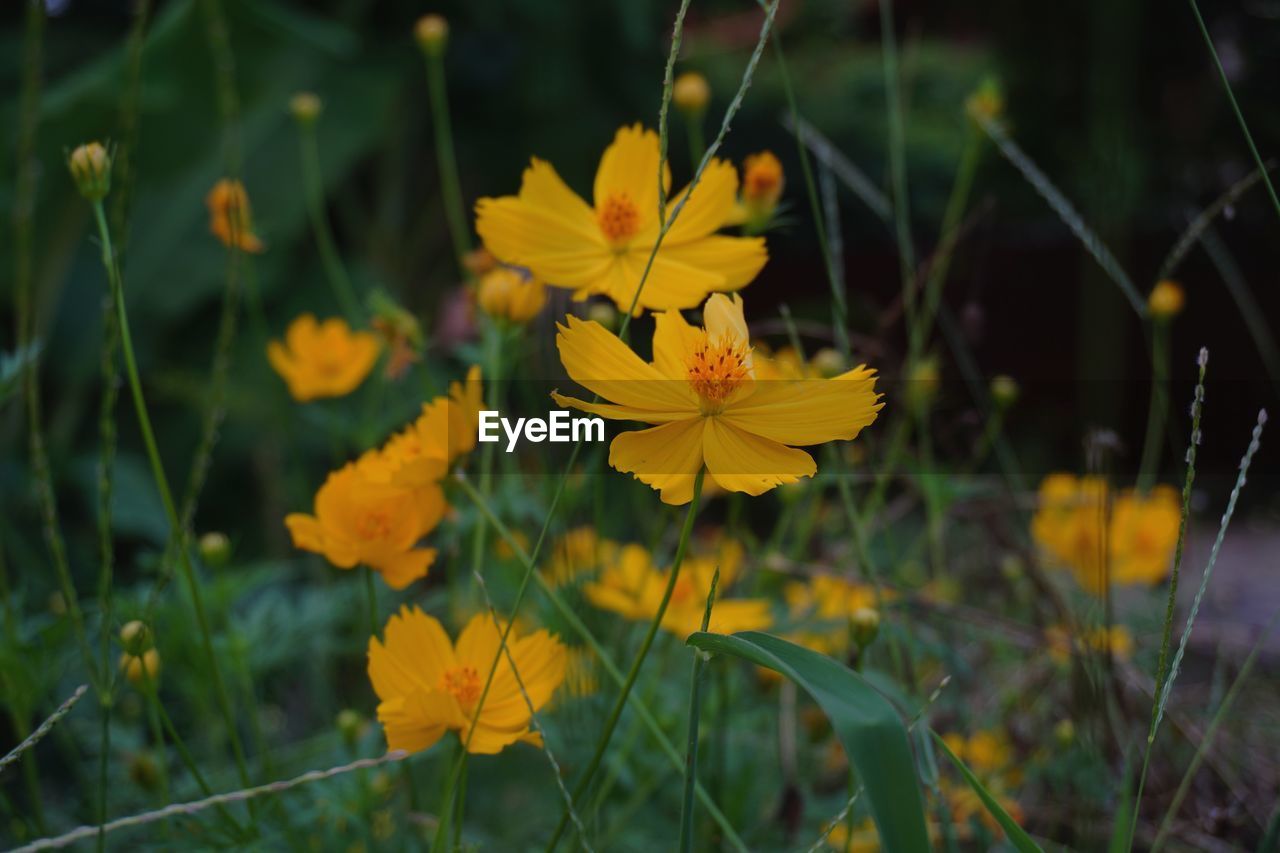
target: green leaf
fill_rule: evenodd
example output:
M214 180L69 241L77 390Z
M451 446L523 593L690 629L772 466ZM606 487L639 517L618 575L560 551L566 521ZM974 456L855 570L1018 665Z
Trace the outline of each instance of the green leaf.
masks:
M932 732L935 744L949 757L991 814L1003 829L1009 841L1016 849L1025 853L1042 853L1042 849L1013 819L982 784L968 767L951 750L936 732Z
M784 674L811 695L826 713L864 787L883 848L887 851L929 851L922 795L905 724L891 703L861 676L831 658L770 635L757 632L743 632L729 636L698 631L687 639L688 644L705 651L732 655Z

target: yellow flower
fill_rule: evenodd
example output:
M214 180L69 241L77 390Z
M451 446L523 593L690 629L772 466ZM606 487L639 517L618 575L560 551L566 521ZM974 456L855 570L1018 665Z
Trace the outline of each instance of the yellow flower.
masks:
M848 649L853 636L851 623L863 610L878 613L878 607L892 597L889 591L882 591L878 599L873 586L833 575L814 575L807 581L790 581L782 590L790 617L801 624L800 629L788 635L791 640L821 653L834 656L843 655Z
M476 228L486 246L500 261L528 268L533 276L553 285L572 289L579 300L596 293L609 296L620 308L629 309L659 232L657 175L660 157L658 135L637 125L621 128L601 159L595 178L593 204L586 203L563 182L551 165L535 158L525 171L519 195L479 200ZM734 212L738 180L733 165L713 159L666 236L641 293L636 309L694 308L712 292L736 290L751 282L768 258L763 239L725 236L714 233L729 224ZM668 212L685 198L687 189L670 198ZM669 185L669 171L663 181Z
M619 434L611 443L609 464L660 491L662 502L679 505L691 501L695 476L705 466L714 482L726 490L756 495L817 472L811 456L791 446L852 439L875 418L881 405L874 390L874 372L862 365L831 380L757 382L741 298L714 294L704 308L705 329L692 327L674 310L657 315L653 343L654 362L648 364L599 324L569 316L556 341L567 373L577 383L615 404L596 404L552 393L557 403L606 417L656 424L653 428Z
M296 318L287 329L284 342L272 341L268 343L267 354L270 364L286 383L290 393L297 402L307 402L319 398L343 396L351 392L363 382L377 361L380 347L377 336L366 332L352 332L346 321L340 318L330 318L319 324L313 315L306 313Z
M111 171L111 157L106 148L97 141L81 145L72 151L68 159L68 167L79 192L85 199L95 202L100 201L109 194Z
M478 284L477 301L482 310L491 317L504 319L517 324L524 324L535 318L546 304L546 288L542 282L514 268L507 266L499 266L484 275Z
M438 488L415 490L385 482L378 482L362 474L359 463L352 463L331 474L315 496L315 516L294 512L284 519L297 548L321 554L337 568L349 569L361 563L379 572L389 586L399 590L426 574L436 555L435 549L414 547L439 521L444 509L443 496Z
M710 97L710 87L705 77L697 72L684 72L677 76L673 83L672 96L672 102L683 113L692 117L700 117L707 107Z
M871 817L866 817L858 824L850 835L848 825L843 821L831 825L825 840L826 847L839 853L878 853L881 849L878 832Z
M715 569L719 566L720 580L708 630L719 633L766 629L772 622L769 602L764 599L721 599L723 594L736 578L741 566L743 554L741 546L734 542L724 542L715 556L686 556L661 626L682 639L700 630ZM651 621L659 609L668 581L668 571L656 568L648 551L639 545L630 544L622 547L613 561L600 572L599 579L584 586L585 597L595 606L637 621Z
M959 733L949 733L943 738L948 747L980 778L987 778L992 774L1006 770L1012 764L1013 754L1012 747L1006 735L1001 731L990 729L975 732L967 738Z
M1149 294L1148 305L1151 314L1158 319L1169 319L1181 312L1185 303L1185 295L1183 289L1177 282L1170 280L1160 280Z
M759 233L767 226L776 209L784 187L784 175L781 163L771 151L764 151L746 157L743 162L743 173L741 199L741 215L747 233Z
M1074 649L1077 654L1082 654L1087 650L1095 654L1105 654L1109 648L1111 655L1118 660L1126 661L1131 658L1135 640L1128 628L1122 625L1112 625L1110 629L1100 625L1084 630L1081 637L1074 637L1068 628L1061 626L1052 626L1046 629L1045 635L1051 660L1061 665L1068 663Z
M546 705L565 677L565 647L543 629L523 638L513 629L508 637L509 654L499 655L502 627L487 613L473 617L453 645L439 621L416 608L405 607L385 625L385 644L373 636L368 649L368 674L380 701L376 714L384 728L389 748L416 752L429 748L449 730L457 730L463 743L470 736L469 753L493 754L518 741L541 744L541 734L531 730L530 703L535 711ZM479 715L476 711L486 680L496 659L499 663ZM521 693L521 682L529 699Z
M210 230L224 245L252 253L262 253L266 247L253 231L250 203L243 184L238 180L220 179L206 196L205 202L210 214Z
M119 665L129 682L135 685L139 685L149 681L154 684L160 673L160 657L158 651L153 647L138 655L126 653L120 657Z
M469 368L464 382L451 382L449 388L449 397L450 401L448 434L448 458L451 463L461 455L470 452L476 445L478 436L479 414L484 407L481 367L474 365Z
M435 55L442 52L446 43L449 29L447 21L444 17L438 14L428 14L419 18L415 25L414 33L415 38L421 49L429 55Z
M1039 507L1032 521L1032 537L1052 557L1072 570L1082 587L1095 594L1101 594L1108 579L1111 584L1155 584L1164 579L1170 570L1181 518L1178 494L1171 486L1159 485L1144 496L1133 490L1125 490L1108 505L1109 493L1105 480L1094 477L1077 478L1068 474L1051 474L1041 483L1039 498Z
M599 536L593 526L581 526L565 533L553 546L548 563L542 567L543 574L554 584L558 586L573 583L582 576L593 573L600 566L609 564L616 559L619 547L617 543Z

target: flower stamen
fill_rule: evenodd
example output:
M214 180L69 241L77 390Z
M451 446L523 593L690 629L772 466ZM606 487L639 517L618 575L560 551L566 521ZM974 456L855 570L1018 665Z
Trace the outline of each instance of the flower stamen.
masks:
M627 193L615 193L606 197L597 210L597 219L602 232L608 242L616 246L631 238L640 230L640 210Z
M452 694L464 708L473 705L479 698L482 686L478 671L475 667L465 665L444 671L441 681L441 688Z
M705 402L718 407L751 376L748 362L749 350L743 343L726 335L718 341L699 346L692 354L687 363L687 379L694 390Z

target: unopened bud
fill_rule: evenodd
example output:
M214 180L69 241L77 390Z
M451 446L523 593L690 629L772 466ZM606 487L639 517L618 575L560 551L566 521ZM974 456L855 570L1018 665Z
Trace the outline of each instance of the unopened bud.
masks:
M824 347L816 352L811 359L812 366L823 376L829 378L844 372L847 364L840 352L830 347Z
M226 565L231 557L231 544L229 539L223 532L211 531L201 536L198 545L201 558L208 566L219 567Z
M1068 747L1074 742L1075 736L1075 729L1073 721L1068 718L1064 718L1055 725L1053 730L1055 741L1062 747Z
M992 378L990 385L990 392L992 400L998 408L1007 408L1015 402L1019 394L1020 389L1018 383L1011 377L1007 375L998 375Z
M138 685L148 681L154 683L160 673L160 657L156 648L151 648L139 655L123 654L120 659L119 664L127 679L134 685Z
M448 36L448 23L443 16L436 14L428 14L420 17L415 26L415 38L420 48L429 55L437 56L442 54L446 45Z
M129 778L140 787L147 791L154 791L158 787L161 777L159 764L155 756L149 751L133 753L129 760L128 769Z
M344 709L337 714L336 724L344 742L349 747L354 747L359 738L363 724L363 719L359 712L352 709Z
M151 630L141 620L131 620L122 626L119 636L122 646L127 654L135 656L142 654L153 645Z
M615 328L618 322L619 315L614 306L606 302L596 302L589 306L587 313L588 319L596 322L607 329L612 330Z
M1182 311L1185 303L1185 295L1183 289L1177 282L1165 279L1158 282L1149 294L1148 301L1148 307L1152 316L1158 320L1168 320L1175 316Z
M859 650L863 650L870 646L878 634L881 620L879 612L872 608L859 608L852 613L850 620L850 625L853 638Z
M678 109L687 116L700 117L706 109L709 102L710 92L709 84L704 76L696 72L686 72L679 75L674 81L672 95L673 102Z
M110 155L103 145L97 142L92 142L80 146L73 150L68 159L68 167L79 192L86 199L92 202L99 202L109 194L111 162Z
M289 108L292 115L300 124L309 125L317 120L323 109L323 104L321 100L316 94L309 92L298 92L291 98Z

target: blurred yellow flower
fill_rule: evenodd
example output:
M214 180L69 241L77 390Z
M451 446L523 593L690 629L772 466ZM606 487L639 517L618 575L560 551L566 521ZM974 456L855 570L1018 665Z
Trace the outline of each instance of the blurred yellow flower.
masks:
M68 159L68 167L78 190L83 197L92 202L100 201L109 194L112 162L110 154L102 144L96 141L80 145L71 152Z
M697 72L684 72L677 76L673 82L672 97L672 103L682 112L692 117L700 117L707 107L710 97L710 87L705 77Z
M1052 626L1046 629L1045 636L1050 657L1055 663L1064 664L1069 663L1073 650L1078 654L1089 652L1096 654L1105 654L1109 648L1111 655L1118 660L1126 661L1131 658L1134 646L1134 639L1128 628L1114 623L1110 628L1100 625L1084 629L1079 636L1074 636L1066 626Z
M1169 319L1181 312L1185 303L1185 295L1183 289L1177 282L1165 279L1158 282L1149 294L1148 305L1151 315L1158 319Z
M743 552L738 542L722 542L717 554L700 556L686 555L661 626L682 639L700 630L712 579L718 565L720 573L717 595L708 630L719 633L766 629L772 624L769 600L763 599L725 599L721 597L737 577L742 564ZM639 545L629 544L622 547L612 562L601 570L598 580L586 584L583 589L587 599L595 606L637 621L651 621L658 611L668 583L669 570L656 568L648 551Z
M727 490L756 495L817 472L812 456L790 445L810 445L853 438L874 420L881 406L874 390L874 372L862 365L831 380L757 382L741 298L714 294L704 308L705 329L690 326L677 310L657 315L651 364L643 361L618 338L598 324L569 316L557 339L561 359L571 379L614 404L592 403L554 393L557 403L606 417L656 424L653 428L619 434L611 444L609 464L658 490L664 503L679 505L691 501L695 476L705 466L715 483Z
M476 229L487 247L500 261L528 268L532 275L552 285L573 289L576 299L604 293L622 309L629 309L659 232L657 175L660 157L658 135L637 125L621 128L601 159L595 178L593 205L576 195L548 163L535 158L525 171L519 195L478 200ZM735 211L738 177L733 165L713 159L666 236L635 307L658 310L695 307L712 292L737 290L750 282L768 259L764 240L715 234L729 223ZM687 189L668 199L668 213L685 198ZM669 171L663 181L669 186Z
M464 744L470 734L469 753L495 754L518 740L541 745L541 733L531 730L531 703L535 712L547 704L565 677L565 647L543 629L523 638L513 629L508 637L509 654L499 656L502 628L488 613L473 616L454 645L439 622L416 607L406 606L385 625L385 643L371 637L368 650L368 674L380 701L376 713L384 728L389 748L416 752L429 748L449 730L457 731ZM496 659L499 663L479 714L475 713L489 673Z
M784 175L781 163L771 151L763 151L746 157L743 162L740 220L749 234L758 234L767 227L777 208L784 186Z
M1181 509L1177 491L1168 485L1158 485L1145 495L1127 489L1113 499L1104 480L1094 477L1077 478L1072 475L1058 473L1046 477L1039 489L1039 505L1031 526L1033 538L1054 559L1071 569L1081 586L1095 594L1100 594L1108 584L1156 584L1168 575L1180 525Z
M943 738L948 747L980 778L987 778L992 774L1007 770L1013 762L1013 749L1005 733L995 729L977 731L967 737L958 733L949 733Z
M476 445L478 436L479 414L484 407L481 367L474 365L469 368L464 382L451 382L449 388L449 421L447 437L448 457L451 464L460 456L473 450Z
M312 314L304 313L295 319L287 329L284 342L274 340L268 343L267 354L270 364L286 383L293 398L299 402L306 402L320 398L345 396L359 386L369 374L378 359L380 348L377 336L366 332L353 332L343 318L330 318L320 324Z
M244 185L239 180L220 179L206 196L205 203L210 215L210 230L224 245L252 253L262 253L266 248L253 229L250 203Z
M862 611L878 612L878 607L892 598L891 592L883 590L878 600L873 586L837 576L818 574L805 581L790 581L783 587L783 596L790 618L800 626L787 635L790 640L818 652L833 656L842 656L847 652L853 639L852 621Z
M130 683L136 685L140 685L149 681L154 684L160 673L160 657L158 651L153 647L137 655L127 653L120 655L119 666Z
M552 547L548 561L542 568L543 574L556 586L573 583L581 577L594 574L595 570L615 560L620 546L616 542L599 536L594 527L585 525L566 532Z
M443 496L438 487L414 490L386 482L378 482L364 475L358 463L352 463L331 474L315 496L315 515L290 513L285 520L295 547L320 554L338 568L347 569L363 564L379 572L389 586L399 590L426 574L436 555L435 549L414 547L438 523L444 511Z
M524 324L535 318L546 304L546 288L542 282L517 269L507 266L499 266L483 275L478 284L477 301L481 309L491 317L505 320L518 324Z

